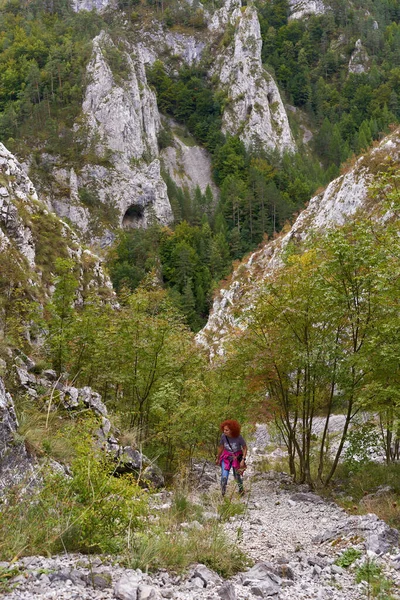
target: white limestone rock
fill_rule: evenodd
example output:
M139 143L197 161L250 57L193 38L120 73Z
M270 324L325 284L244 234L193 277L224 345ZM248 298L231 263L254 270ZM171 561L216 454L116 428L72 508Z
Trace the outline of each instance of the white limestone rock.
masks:
M205 149L196 145L187 145L178 137L174 135L174 144L162 150L160 157L165 169L178 186L183 188L186 187L192 192L198 185L203 194L208 185L216 198L218 195L218 190L213 180L212 175L211 160L209 155Z
M12 397L6 390L2 378L0 378L0 496L11 486L18 484L33 472L33 464L28 455L23 442L16 442L15 436L18 426L14 403Z
M31 213L31 203L38 200L36 191L30 179L25 173L16 158L0 142L0 172L5 178L7 183L1 187L0 194L0 222L4 227L6 234L3 233L2 247L8 246L11 239L18 249L28 262L32 268L35 264L35 247L32 232L24 223L19 214L15 201L23 203L27 211ZM9 240L5 239L8 236Z
M166 30L159 21L154 20L151 24L151 28L145 31L140 27L137 31L137 46L144 64L152 64L158 59L162 59L167 55L173 56L178 60L188 65L192 65L198 63L201 57L206 44L200 33L195 31L190 35L176 31Z
M133 227L147 227L152 214L163 224L171 223L173 217L166 186L161 176L158 155L157 135L161 127L155 93L148 87L144 65L146 58L142 54L141 45L116 49L108 34L103 32L93 40L93 55L87 69L89 81L82 108L90 134L89 144L94 144L97 154L109 158L109 166L86 164L79 173L58 171L54 176L66 184L62 188L71 190L69 194L59 195L52 204L59 215L71 219L88 237L104 246L112 242L114 237L112 230L122 226ZM94 223L89 211L79 200L79 188L89 188L109 212L115 212L114 222L103 226L100 234L98 221ZM126 63L127 71L125 80L119 79L118 74L113 73L107 60L107 51L120 52Z
M368 72L370 69L370 58L366 50L362 44L361 39L358 39L355 44L355 48L352 54L349 62L348 69L349 73L356 74L360 74Z
M30 275L36 286L43 276L36 262L36 242L32 230L32 222L35 218L39 225L39 219L49 215L47 204L41 201L43 196L39 199L35 187L14 155L7 150L4 145L0 143L0 173L4 182L0 190L0 253L7 253L12 247L19 252L15 258L25 268L30 269ZM83 250L79 239L68 224L60 220L60 230L58 234L64 239L69 257L79 266L80 282L78 294L83 295L87 289L95 287L110 290L110 298L113 294L111 282L103 270L101 258L87 250ZM77 195L77 178L74 171L65 169L64 174ZM51 286L46 288L51 294ZM53 243L57 243L56 236ZM19 210L22 204L23 211Z
M158 156L157 134L160 129L160 121L155 94L148 86L143 62L139 52L135 55L135 48L131 53L117 49L108 34L101 32L93 41L93 53L92 58L87 68L87 74L90 82L86 90L82 108L90 130L93 136L98 135L97 149L102 155L107 150L111 150L119 159L127 161L142 158L145 153L154 158ZM116 80L117 74L113 74L107 59L107 50L114 52L120 52L126 62L127 69L129 74L126 80Z
M96 10L100 12L109 6L115 6L115 0L72 0L72 5L73 9L77 12L83 10L91 11L92 10Z
M219 76L221 88L228 94L228 101L223 116L223 131L233 135L238 134L247 148L259 144L273 149L293 151L295 147L286 112L276 84L270 74L264 69L261 59L262 38L256 9L252 6L240 9L237 2L229 1L218 13L222 13L218 23L223 22L228 14L230 26L235 28L233 38L224 53L217 58L212 72Z
M379 165L383 165L388 158L395 164L400 163L400 129L397 129L367 154L358 159L354 167L348 172L331 182L324 191L311 199L307 208L301 212L290 230L286 235L268 242L259 250L253 253L246 262L241 263L233 273L229 287L223 289L216 295L207 324L197 335L198 342L209 348L211 357L223 353L223 342L236 330L246 328L246 310L250 308L260 288L271 272L282 265L282 254L290 241L299 242L306 240L311 231L327 229L344 223L361 210L372 211L373 207L368 192L369 187L379 172ZM239 321L234 315L242 309L242 317Z
M317 15L326 13L326 8L322 0L289 0L290 13L289 20L301 19L307 16L314 14Z
M226 0L222 7L214 12L208 26L209 30L213 32L223 32L228 24L233 23L236 18L240 16L240 11L242 4L241 0Z

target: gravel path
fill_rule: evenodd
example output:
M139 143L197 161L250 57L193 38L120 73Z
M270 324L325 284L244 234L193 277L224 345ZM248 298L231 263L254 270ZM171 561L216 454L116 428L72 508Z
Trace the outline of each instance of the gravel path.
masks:
M400 557L398 532L389 528L374 515L350 516L337 506L309 492L302 486L295 486L288 475L272 471L265 473L258 472L256 463L251 464L245 477L246 493L242 501L245 505L244 513L231 518L224 526L227 533L254 560L254 567L226 581L203 565L196 565L182 577L162 572L150 575L124 568L102 557L95 557L89 565L87 556L27 557L12 565L0 564L0 568L19 567L20 572L11 583L17 587L4 595L4 600L114 600L161 600L168 597L177 600L255 600L261 598L271 598L275 600L363 600L368 597L367 583L355 581L356 570L371 560L381 568L381 580L386 578L392 582L391 600L400 600ZM347 548L359 549L360 557L348 568L343 568L334 563ZM212 483L208 498L218 498L218 475L215 466L209 464L204 473ZM227 493L235 503L239 502L234 482L230 480ZM165 494L159 494L159 502L165 504ZM257 443L259 447L263 446L260 433Z

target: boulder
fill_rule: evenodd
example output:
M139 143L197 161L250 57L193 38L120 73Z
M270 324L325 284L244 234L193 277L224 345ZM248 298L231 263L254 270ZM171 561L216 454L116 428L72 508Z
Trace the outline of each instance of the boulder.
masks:
M21 482L25 479L27 475L33 473L33 466L34 462L26 451L24 443L16 441L15 436L18 425L14 404L11 395L6 391L3 380L0 377L0 494L8 488Z
M137 594L141 579L135 572L134 574L122 576L114 585L114 596L119 600L137 600Z

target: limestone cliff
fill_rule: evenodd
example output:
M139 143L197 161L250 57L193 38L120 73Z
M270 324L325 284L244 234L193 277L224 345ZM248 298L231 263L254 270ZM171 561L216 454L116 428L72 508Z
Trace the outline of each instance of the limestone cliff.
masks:
M271 75L264 69L261 59L262 40L257 12L253 6L241 7L241 0L230 0L214 14L210 27L211 31L216 32L224 28L226 37L231 38L225 50L217 57L212 70L219 78L221 87L225 92L228 98L223 116L223 130L233 135L238 134L247 147L260 145L279 150L294 150L294 143L285 109L278 88Z
M81 299L93 285L110 297L112 293L112 285L102 268L101 259L87 249L82 247L78 238L68 224L57 218L41 200L33 184L15 157L0 142L0 253L4 277L8 261L14 262L13 278L17 278L17 264L29 282L29 293L32 298L42 298L51 291L52 275L55 271L56 258L69 258L75 263L80 281L79 295ZM20 282L16 279L12 285L19 286Z
M115 6L115 0L72 0L72 6L75 11L83 10L87 10L89 11L94 9L99 11L103 10L109 6Z
M208 11L200 6L208 27L190 31L170 29L155 18L122 26L117 38L103 31L93 41L92 55L87 68L82 113L76 123L74 135L86 148L86 156L80 165L67 164L56 156L42 155L42 166L49 176L45 182L38 175L37 180L42 196L58 215L71 221L89 243L107 246L112 242L118 229L122 227L145 227L154 216L162 225L170 223L173 217L166 186L162 178L159 158L177 185L193 190L198 184L203 191L209 184L215 196L219 193L212 181L210 158L205 150L194 144L187 145L176 135L172 147L164 149L160 158L157 139L162 126L155 93L148 84L145 67L160 58L169 68L197 63L205 56L215 56L209 74L214 86L220 89L227 99L223 115L223 132L237 134L248 148L254 145L282 150L294 150L294 142L283 103L276 83L263 67L261 59L262 42L257 12L254 6L242 7L241 0L223 0L221 8ZM73 7L75 11L116 9L115 0L74 0Z
M370 70L371 60L362 44L361 39L357 39L354 50L350 58L348 70L349 70L349 73L358 74L365 73Z
M369 194L369 188L380 171L385 171L385 164L389 160L391 165L400 165L400 129L398 129L367 154L359 158L353 168L330 183L325 190L311 199L307 208L301 212L288 233L268 242L235 269L229 282L225 288L220 290L215 299L207 325L198 335L198 341L209 348L211 356L223 352L223 342L237 329L245 326L243 318L239 319L235 316L250 306L260 288L271 272L282 264L282 253L290 242L298 243L304 241L311 231L319 230L324 231L330 227L343 224L354 216L359 211L371 213L375 205Z
M326 9L323 0L289 0L290 14L290 19L301 19L307 16L314 14L316 15L325 13Z
M58 192L50 196L52 206L60 216L69 218L92 242L98 240L102 246L112 242L116 228L124 227L146 227L150 217L154 215L160 223L166 224L172 221L172 213L165 184L161 176L158 155L157 135L161 127L155 94L147 84L143 58L139 47L131 46L125 42L118 48L107 33L102 32L93 42L92 58L87 68L88 82L82 108L83 116L76 128L76 135L84 138L87 146L99 158L95 164L86 164L77 171L54 165L52 171Z

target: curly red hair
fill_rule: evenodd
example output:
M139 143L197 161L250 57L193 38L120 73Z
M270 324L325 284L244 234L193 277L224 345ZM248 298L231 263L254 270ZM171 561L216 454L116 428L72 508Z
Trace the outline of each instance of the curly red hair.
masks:
M236 438L240 435L241 427L237 420L224 420L220 425L220 429L222 433L225 426L229 427L230 430L232 434L232 437Z

